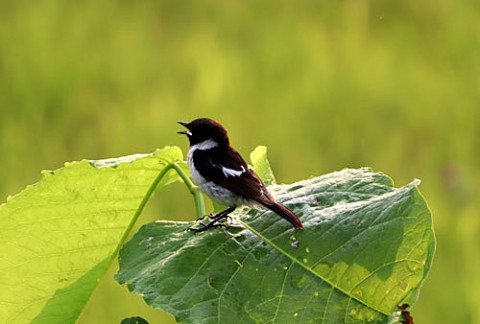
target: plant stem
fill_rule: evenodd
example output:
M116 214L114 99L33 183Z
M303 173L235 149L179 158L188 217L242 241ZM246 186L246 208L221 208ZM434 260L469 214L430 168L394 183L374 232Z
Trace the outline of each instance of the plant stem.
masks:
M201 191L190 179L187 174L186 174L178 163L179 162L172 162L171 166L179 175L180 176L194 198L197 217L198 218L202 218L205 214L205 206L203 196Z
M149 188L147 192L143 198L132 219L129 224L126 231L121 239L120 243L117 247L117 252L111 257L113 258L117 255L118 251L123 244L140 215L144 209L148 201L152 195L156 188L159 183L168 172L173 166L172 164L166 166L159 174Z

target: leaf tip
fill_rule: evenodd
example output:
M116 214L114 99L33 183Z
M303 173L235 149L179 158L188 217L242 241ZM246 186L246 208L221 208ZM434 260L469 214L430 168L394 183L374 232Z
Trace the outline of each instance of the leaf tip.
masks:
M412 186L419 186L421 184L421 180L419 179L414 179L411 183Z

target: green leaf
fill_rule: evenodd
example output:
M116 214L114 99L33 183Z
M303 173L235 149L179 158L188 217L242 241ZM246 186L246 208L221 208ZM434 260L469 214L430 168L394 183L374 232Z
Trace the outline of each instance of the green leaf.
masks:
M0 323L74 323L101 277L109 267L124 240L157 184L161 187L179 179L178 174L170 168L172 162L183 159L181 149L174 147L168 147L151 154L139 154L113 159L66 163L64 168L54 171L44 171L41 181L29 187L0 206Z
M181 322L198 323L308 323L382 323L395 320L393 314L400 303L414 304L420 288L430 269L435 244L430 211L414 182L402 188L393 188L391 180L381 173L374 173L367 169L341 171L288 185L277 185L269 187L276 198L291 208L299 215L305 226L303 231L294 230L286 221L269 211L244 208L233 214L233 223L227 228L216 228L197 235L187 230L193 223L162 221L146 225L122 248L119 258L120 270L116 277L119 283L126 284L131 291L142 295L148 304L171 313Z
M267 158L267 150L266 146L257 146L250 154L250 159L252 163L253 168L265 184L269 185L270 184L275 184L276 182L274 175L270 166L270 164Z

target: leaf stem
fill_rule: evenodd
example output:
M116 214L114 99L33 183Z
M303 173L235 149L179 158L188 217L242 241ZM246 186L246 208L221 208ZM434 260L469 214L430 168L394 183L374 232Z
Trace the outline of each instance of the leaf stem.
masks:
M160 182L168 172L172 169L174 169L182 179L191 193L194 197L196 211L198 218L205 216L205 207L203 198L202 193L198 187L192 182L188 176L183 170L176 160L175 162L171 162L165 166L163 170L160 172L151 185L142 200L124 234L118 247L119 248L122 246L127 237L146 205L148 201L157 187ZM113 254L116 255L117 253Z
M201 191L190 179L178 163L180 163L176 161L171 164L171 166L178 174L180 176L194 198L197 218L202 218L205 214L205 206L203 196Z
M110 264L113 260L118 254L119 249L122 247L137 220L144 209L148 201L159 183L168 172L172 169L173 165L168 163L158 175L150 186L147 192L144 196L133 217L131 220L118 245L117 244L116 252L110 256L111 260L109 262Z

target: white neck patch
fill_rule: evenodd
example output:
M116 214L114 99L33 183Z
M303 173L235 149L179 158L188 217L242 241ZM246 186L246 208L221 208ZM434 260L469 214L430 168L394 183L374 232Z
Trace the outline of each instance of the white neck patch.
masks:
M204 150L208 150L214 148L218 146L218 143L215 141L211 139L209 139L194 145L190 147L190 152L192 152L192 153L197 150L204 151Z

